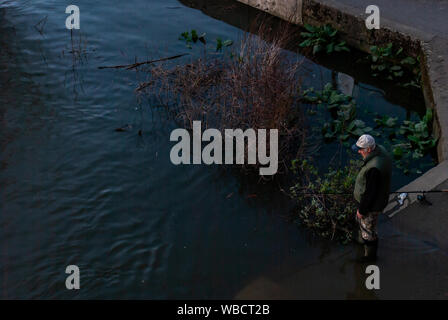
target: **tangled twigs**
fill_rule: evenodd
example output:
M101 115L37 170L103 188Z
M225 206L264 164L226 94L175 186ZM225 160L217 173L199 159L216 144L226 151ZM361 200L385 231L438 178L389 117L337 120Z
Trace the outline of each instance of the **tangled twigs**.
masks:
M144 89L154 83L154 81L150 80L151 81L144 82L139 84L139 85L135 90L135 92L138 92Z
M156 63L154 62L159 62L176 59L182 57L186 55L188 55L188 53L184 53L186 54L181 54L173 56L163 58L155 60L150 60L142 62L138 62L133 64L124 65L108 66L99 66L98 69L116 69L125 68L126 70L130 70L138 67L142 65Z

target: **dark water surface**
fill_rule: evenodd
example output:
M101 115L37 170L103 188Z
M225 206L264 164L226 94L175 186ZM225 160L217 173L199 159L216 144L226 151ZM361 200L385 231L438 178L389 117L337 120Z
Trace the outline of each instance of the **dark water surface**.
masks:
M341 286L341 291L324 290L314 293L320 297L350 298L346 285L358 287L359 270L335 271L339 276L331 284L318 274L327 270L325 257L332 256L342 261L352 254L353 248L327 244L313 239L286 218L290 204L285 196L250 183L243 178L206 166L173 166L169 160L171 124L162 124L158 116L133 93L139 79L134 72L97 69L103 65L114 65L189 52L177 36L188 29L205 30L210 38L237 39L242 31L173 0L75 1L81 11L81 32L70 33L65 27L67 1L7 1L0 3L0 210L0 298L233 298L243 292L243 297L257 297L265 290L277 290L271 282L279 283L297 271L314 265L316 286L326 288ZM407 110L388 102L380 95L372 98L359 87L358 99L367 103L377 101L380 107L404 118ZM71 264L78 265L81 271L81 291L70 291L65 288L65 267ZM308 68L330 79L331 71L307 61ZM304 294L310 289L307 281L297 280L295 288ZM127 124L129 128L125 133L114 130Z

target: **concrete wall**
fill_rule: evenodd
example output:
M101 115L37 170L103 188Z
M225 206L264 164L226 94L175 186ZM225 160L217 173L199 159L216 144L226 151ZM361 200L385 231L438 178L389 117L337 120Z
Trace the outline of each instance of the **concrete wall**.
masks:
M296 24L302 24L302 0L239 0L239 2L246 4L266 12L278 17Z

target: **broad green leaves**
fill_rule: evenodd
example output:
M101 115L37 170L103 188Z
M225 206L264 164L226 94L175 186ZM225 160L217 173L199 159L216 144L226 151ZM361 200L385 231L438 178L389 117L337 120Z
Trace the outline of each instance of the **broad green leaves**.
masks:
M368 127L362 120L356 119L356 101L351 97L339 92L332 87L331 83L327 83L322 91L315 91L312 87L304 92L304 97L305 101L318 104L318 108L328 110L333 116L333 120L324 123L322 129L322 133L325 139L329 141L337 139L344 143L351 138L357 137L362 134L371 132L372 128Z
M308 47L312 48L313 56L320 52L324 51L328 54L335 52L350 51L346 45L346 41L340 41L337 36L338 31L330 26L331 25L326 25L321 27L313 26L307 24L303 27L309 32L301 32L301 36L305 39L298 45L301 47Z
M428 109L424 117L419 121L412 121L406 120L399 124L397 117L390 117L386 115L378 116L373 119L376 128L369 127L363 120L357 118L356 107L356 103L354 99L339 92L332 87L331 83L327 83L322 91L318 91L311 88L304 91L303 96L304 101L317 105L317 110L307 114L317 114L317 112L328 111L331 116L331 120L325 120L322 125L322 136L326 142L338 141L347 147L350 145L349 140L356 139L361 135L367 133L377 137L382 136L387 139L383 141L392 152L395 159L397 167L403 170L406 174L412 172L419 172L419 170L414 170L410 160L420 159L430 153L436 145L437 141L431 134L432 110Z
M402 81L399 84L404 87L413 86L420 89L420 82L421 74L419 64L419 59L415 59L412 57L403 57L403 48L394 49L392 43L389 43L385 46L370 46L371 55L367 58L370 60L370 67L372 71L372 76L377 77L381 77L393 81L398 80ZM411 79L406 82L402 78Z
M187 48L192 49L192 44L196 44L199 40L205 47L207 43L207 42L205 37L207 33L203 33L199 35L196 30L192 29L191 32L187 31L182 33L181 34L178 39L185 42ZM221 51L224 49L223 48L231 46L233 44L233 40L227 40L223 41L219 36L216 40L216 52Z

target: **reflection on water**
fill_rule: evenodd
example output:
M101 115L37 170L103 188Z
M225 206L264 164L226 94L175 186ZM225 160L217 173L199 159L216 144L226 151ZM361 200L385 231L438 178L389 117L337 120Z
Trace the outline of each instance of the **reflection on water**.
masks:
M172 123L164 122L142 97L136 97L134 93L140 74L117 70L98 70L98 66L132 63L153 56L162 57L188 52L177 36L187 29L205 30L211 39L219 37L237 39L240 34L239 29L172 0L90 1L77 1L81 11L81 30L72 33L65 29L65 4L58 1L3 1L0 5L0 144L1 151L0 274L0 297L8 298L232 298L258 278L268 278L271 283L296 277L291 283L295 298L307 293L309 288L300 285L303 276L319 282L319 288L335 287L334 297L346 298L353 287L345 288L347 278L359 288L359 272L342 271L325 262L322 254L335 255L344 263L355 249L334 244L324 250L321 240L308 240L309 235L286 220L290 204L282 193L213 167L194 166L174 167L169 160L169 134L173 127ZM65 289L65 266L77 264L81 271L81 291L72 292ZM330 80L331 71L306 60L307 68ZM392 107L400 114L407 111L378 97L382 108ZM321 273L333 275L333 279L320 280ZM123 133L114 130L126 125L128 129ZM339 257L340 250L345 250L349 253ZM310 77L309 82L321 80ZM281 292L284 286L276 284Z

